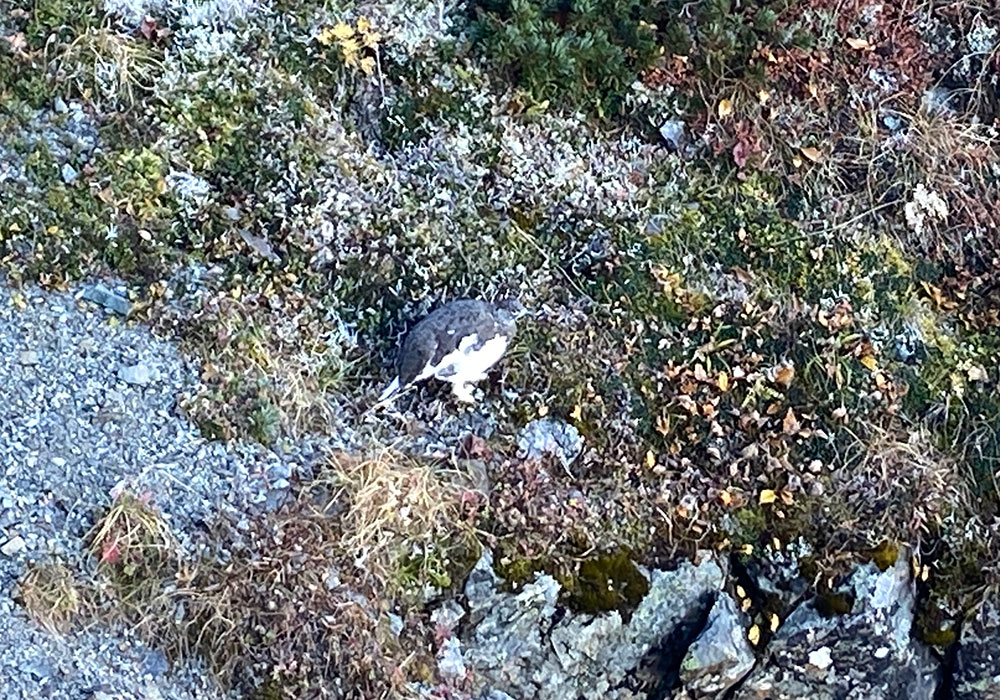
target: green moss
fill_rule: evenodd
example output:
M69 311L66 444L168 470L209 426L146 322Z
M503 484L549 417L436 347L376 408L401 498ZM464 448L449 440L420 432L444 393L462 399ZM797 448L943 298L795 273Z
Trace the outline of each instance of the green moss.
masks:
M841 593L828 592L817 595L814 601L814 605L816 609L822 616L827 617L843 616L849 614L853 607L853 598L847 594Z
M258 689L253 694L251 700L283 700L286 696L281 682L274 679L268 679L260 685Z
M593 613L616 610L624 614L634 610L648 592L649 586L647 580L633 562L629 551L621 550L616 552L600 555L581 562L576 576L566 597L567 602L576 610L589 613Z
M509 560L500 559L495 566L497 574L509 584L520 586L533 581L539 573L549 574L558 581L562 588L561 600L572 609L583 612L594 613L616 610L627 616L638 605L648 592L648 581L633 562L631 550L624 548L619 550L601 554L573 563L571 558L562 559L557 557L546 559L514 558Z
M551 99L577 105L584 105L602 116L621 112L625 93L637 74L651 63L658 53L654 26L639 19L644 14L644 6L635 0L612 0L603 4L587 0L562 3L549 0L477 0L469 5L474 17L473 34L485 54L514 81L525 88L536 101Z
M737 529L730 534L736 543L756 544L767 529L768 518L762 507L752 505L741 508L734 513Z
M928 645L943 648L950 647L958 641L957 629L951 623L943 611L932 603L928 601L917 610L915 617L915 636L921 641Z
M880 571L885 571L895 566L899 556L899 548L897 543L885 539L879 546L867 552L871 560Z

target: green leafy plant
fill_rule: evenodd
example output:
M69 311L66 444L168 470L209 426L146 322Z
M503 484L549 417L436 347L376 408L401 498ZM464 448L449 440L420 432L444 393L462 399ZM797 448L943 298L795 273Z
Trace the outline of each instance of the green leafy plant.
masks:
M710 83L763 76L761 62L750 60L760 46L808 46L812 38L795 24L784 21L789 0L761 0L737 5L728 0L708 0L693 3L671 0L648 3L631 0L471 0L473 38L488 58L499 63L500 70L538 102L550 101L592 111L603 117L623 112L627 92L636 79L662 63L661 57L687 56L687 70Z
M643 20L643 4L635 0L613 0L602 2L595 0L475 0L471 6L476 18L473 23L473 35L491 58L498 60L503 71L537 101L556 100L577 107L592 109L602 116L621 111L624 94L639 72L650 64L658 54L656 27Z

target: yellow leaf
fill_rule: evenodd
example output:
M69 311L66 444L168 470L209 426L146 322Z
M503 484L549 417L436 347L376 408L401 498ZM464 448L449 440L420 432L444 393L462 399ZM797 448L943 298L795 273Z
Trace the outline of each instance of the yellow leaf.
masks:
M324 27L319 33L316 38L316 39L320 44L325 46L331 44L335 38L332 29L328 27Z
M749 556L753 554L754 549L753 545L748 543L743 545L740 549L741 553L746 556Z
M860 363L869 370L873 372L877 369L878 365L877 361L874 357L870 355L866 355L860 359Z
M859 50L865 50L871 47L870 43L864 38L847 38L846 42L852 49Z
M733 111L732 99L721 99L717 108L718 118L723 119L731 115Z
M578 404L573 409L570 415L571 418L577 421L582 420L582 406Z
M744 598L741 602L741 610L746 613L752 606L752 600L749 598Z
M736 585L735 591L736 591L738 598L742 599L747 597L745 590L741 585Z
M374 73L375 65L375 59L371 57L363 57L360 62L360 66L363 72L367 75L371 75Z
M382 37L380 33L372 31L373 32L366 32L363 36L363 43L367 48L375 49Z
M24 296L21 292L15 292L11 298L11 302L18 310L22 311L27 308L27 303Z
M341 21L332 28L331 32L334 37L339 40L344 40L354 36L355 30L349 24Z
M787 388L793 381L795 374L794 366L790 365L785 365L777 369L775 376L775 382Z
M720 499L724 505L729 506L733 503L733 498L731 493L727 490L723 490L720 494Z
M756 646L760 640L760 629L758 625L755 624L751 626L748 632L748 638L752 645Z
M770 98L770 92L764 89L760 89L758 93L758 99L760 104L763 105L767 103Z
M653 468L656 464L656 455L652 450L648 450L646 454L646 463L649 468Z
M724 392L728 390L729 386L729 378L727 373L723 371L719 373L717 382L720 389Z
M801 147L800 150L803 156L813 162L820 162L822 158L822 152L814 147Z
M366 16L362 16L357 19L356 26L357 24L357 30L361 32L367 32L371 27L371 23Z
M784 489L779 492L779 495L783 503L787 506L791 506L793 503L793 494L786 489ZM776 545L777 543L776 549L780 549L780 543L775 539Z
M770 616L770 630L772 633L776 632L780 624L780 619L777 614L772 613Z
M549 406L542 404L544 405L539 405L537 412L539 417L545 417L549 412Z
M777 495L775 491L770 489L766 489L761 492L759 498L759 503L762 505L774 503L777 499Z
M357 54L360 50L360 45L356 39L352 38L347 38L340 40L340 45L345 57L349 54Z

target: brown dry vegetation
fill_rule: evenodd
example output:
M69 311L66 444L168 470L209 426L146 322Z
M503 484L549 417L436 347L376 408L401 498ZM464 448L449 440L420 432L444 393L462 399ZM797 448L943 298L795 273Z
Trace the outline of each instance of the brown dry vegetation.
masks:
M334 455L316 479L295 489L293 498L277 512L252 522L247 531L221 521L212 528L213 550L196 557L179 551L155 508L127 494L120 495L97 524L91 542L102 561L97 582L80 587L90 606L77 620L120 618L176 658L198 653L222 682L250 693L256 688L271 688L276 697L388 698L405 696L407 679L430 679L430 631L420 609L428 590L447 589L479 554L473 524L481 496L468 489L463 476L386 451L364 458ZM34 572L22 584L26 602L40 619L66 624L79 610L67 608L66 585ZM388 613L400 615L404 628L392 632Z

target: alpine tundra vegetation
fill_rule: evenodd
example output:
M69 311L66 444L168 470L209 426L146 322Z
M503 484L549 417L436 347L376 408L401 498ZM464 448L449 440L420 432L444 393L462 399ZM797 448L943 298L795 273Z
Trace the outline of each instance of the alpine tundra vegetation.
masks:
M718 0L0 0L0 375L6 415L0 488L1 588L48 636L82 629L79 644L119 633L223 693L246 698L603 698L786 697L992 697L998 690L1000 547L1000 11L990 2ZM399 371L397 344L420 319L455 299L493 300L512 292L529 311L468 404L437 382L416 383L387 413L369 410ZM130 468L79 463L112 444ZM868 686L851 686L845 668L855 658ZM804 651L795 633L806 628L824 644ZM83 411L55 432L67 402Z

